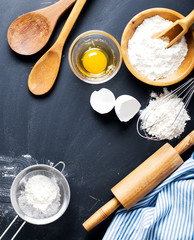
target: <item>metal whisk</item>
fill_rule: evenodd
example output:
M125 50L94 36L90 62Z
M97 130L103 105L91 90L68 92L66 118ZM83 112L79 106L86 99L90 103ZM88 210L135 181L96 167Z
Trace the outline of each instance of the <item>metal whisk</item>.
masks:
M166 94L164 91L164 96L159 98L161 99L157 101L156 101L155 105L153 105L152 111L153 112L148 114L145 113L143 117L142 116L143 113L145 109L141 111L136 125L137 133L142 137L150 140L154 140L157 141L166 139L168 138L162 138L162 139L156 136L152 133L154 128L155 127L161 123L161 121L167 121L169 116L169 109L165 109L163 106L163 111L160 115L159 113L158 119L153 122L151 121L152 115L152 113L158 113L157 112L157 111L164 103L168 101L172 101L177 97L180 99L175 107L177 107L181 103L181 107L171 123L171 127L168 129L169 133L173 130L172 129L179 116L182 112L182 111L186 111L187 108L189 104L194 93L194 78L191 78L183 84L174 90ZM146 122L148 122L146 123L152 122L151 124L147 126L143 126Z

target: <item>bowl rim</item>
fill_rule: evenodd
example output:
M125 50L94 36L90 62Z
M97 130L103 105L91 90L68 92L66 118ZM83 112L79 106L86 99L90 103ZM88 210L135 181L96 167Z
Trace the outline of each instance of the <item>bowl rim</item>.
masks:
M118 72L121 66L122 62L122 54L121 47L119 43L116 39L115 37L114 37L110 34L104 31L100 30L89 30L87 31L86 31L77 36L72 43L69 49L68 55L68 59L70 67L72 71L78 78L87 83L92 84L99 84L104 83L112 79ZM119 54L119 61L117 69L115 69L115 71L110 76L105 79L101 81L91 81L84 78L77 74L77 73L74 69L71 58L72 52L73 49L77 42L82 38L91 34L100 34L104 35L112 40L115 44L118 50Z
M27 222L31 224L38 225L45 225L51 223L55 221L62 216L68 207L70 201L71 191L70 193L70 188L68 182L65 177L57 168L44 164L35 164L37 165L32 165L23 169L22 171L18 173L13 182L11 186L10 193L10 195L11 203L17 215L22 219ZM17 199L15 195L17 185L25 175L38 170L48 171L56 172L61 178L63 182L61 183L64 184L67 189L67 200L65 204L63 202L61 206L61 207L57 213L50 217L41 219L38 219L27 216L20 208L17 202Z
M174 10L166 8L150 8L145 10L144 10L135 15L128 23L125 28L122 35L121 40L121 49L123 60L126 66L131 73L139 80L147 84L155 86L169 86L179 82L182 80L193 70L194 66L194 58L193 58L191 63L187 69L186 71L185 71L181 74L175 79L167 81L155 81L151 80L144 76L135 69L131 64L128 58L127 50L128 42L128 33L134 21L136 21L139 17L139 15L143 16L148 14L149 13L155 13L155 11L157 16L157 12L166 12L174 14L175 16L179 18L183 18L184 16L178 12ZM192 31L192 25L189 30L191 33L194 42L194 31ZM170 77L170 76L171 75L167 76Z

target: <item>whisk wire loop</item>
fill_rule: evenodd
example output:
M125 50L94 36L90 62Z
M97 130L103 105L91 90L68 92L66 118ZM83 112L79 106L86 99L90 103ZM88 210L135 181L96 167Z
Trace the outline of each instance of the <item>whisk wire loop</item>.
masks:
M150 135L149 132L161 121L165 119L168 120L168 113L169 109L166 109L164 103L167 101L172 101L170 102L176 101L176 107L181 104L180 108L178 112L174 118L171 123L171 129L168 131L172 131L174 124L179 117L182 111L187 108L191 100L194 93L194 78L191 78L183 84L178 87L172 91L168 93L167 89L164 89L164 93L160 95L160 99L154 103L153 101L152 104L152 113L148 114L144 113L143 119L144 117L144 122L146 121L147 123L152 122L150 125L146 126L145 130L142 126L142 118L141 113L137 121L136 127L138 135L146 139L158 141L162 139L160 139L154 135ZM153 111L156 115L159 108L160 106L160 113L157 120L153 122L148 120L152 117L152 115ZM177 97L178 97L178 101L177 101Z

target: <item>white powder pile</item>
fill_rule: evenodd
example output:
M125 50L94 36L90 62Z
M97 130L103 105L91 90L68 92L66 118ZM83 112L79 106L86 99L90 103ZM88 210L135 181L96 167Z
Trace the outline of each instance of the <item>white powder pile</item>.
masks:
M165 48L168 43L168 38L162 39L158 39L152 38L153 35L160 32L164 30L172 24L172 22L165 19L157 15L150 18L145 19L142 24L138 26L133 36L128 43L128 57L133 67L143 75L147 77L151 80L155 80L160 79L166 77L176 71L181 64L184 59L186 55L188 50L186 40L184 36L177 42L167 49Z
M31 217L41 219L39 218L44 218L49 217L53 215L58 212L60 205L60 191L58 186L54 179L50 179L49 177L42 175L35 175L28 179L28 181L26 182L24 191L21 192L21 194L18 199L18 202L21 209L25 214Z
M140 119L142 120L141 125L141 129L145 130L151 136L155 137L159 140L167 139L172 140L170 139L176 138L182 134L186 125L186 121L190 121L190 117L186 110L183 102L181 98L180 98L175 95L171 95L171 94L167 97L169 93L167 89L164 89L164 93L158 95L154 93L151 94L151 99L147 107L141 112Z

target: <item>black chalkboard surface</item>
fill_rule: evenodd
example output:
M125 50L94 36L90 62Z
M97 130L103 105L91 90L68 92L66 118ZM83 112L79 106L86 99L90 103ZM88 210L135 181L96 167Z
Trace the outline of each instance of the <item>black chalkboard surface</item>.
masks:
M137 80L127 69L123 63L119 72L113 79L106 83L98 85L90 85L79 80L72 72L68 63L68 50L73 40L80 34L86 31L95 29L105 31L111 34L120 42L123 30L130 19L142 10L154 7L166 7L177 11L186 16L194 7L193 0L184 1L180 0L146 0L133 1L129 0L118 1L88 0L67 40L64 48L60 71L56 82L51 92L46 95L39 97L34 96L28 91L27 84L28 76L33 66L42 55L55 41L70 11L64 14L58 23L50 40L44 49L32 56L22 56L15 53L9 48L6 35L9 25L19 16L27 12L48 6L57 1L38 0L34 1L28 0L1 0L0 17L1 26L0 37L0 173L0 235L16 215L11 206L9 196L9 188L17 172L27 166L38 163L56 163L63 160L66 164L65 175L70 185L71 191L71 200L68 209L60 219L50 225L40 226L26 224L16 238L22 240L65 240L98 240L102 238L113 216L102 223L89 233L84 230L82 223L94 212L112 197L110 189L118 182L167 141L152 142L139 137L136 131L137 116L125 124L120 122L113 111L106 115L99 115L92 110L89 103L89 99L92 92L103 87L110 89L117 96L124 94L131 95L139 100L143 109L148 103L151 91L161 92L162 88L149 86ZM180 138L169 142L174 146L193 129L194 101L192 101L188 108L192 120L187 125L185 131ZM19 220L4 238L9 240L20 224ZM191 153L192 149L182 156L186 160ZM193 76L193 72L185 79L186 80ZM174 85L168 89L174 89Z

